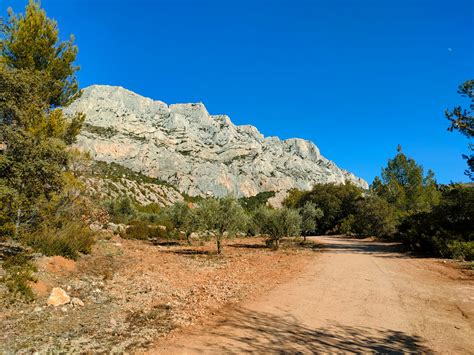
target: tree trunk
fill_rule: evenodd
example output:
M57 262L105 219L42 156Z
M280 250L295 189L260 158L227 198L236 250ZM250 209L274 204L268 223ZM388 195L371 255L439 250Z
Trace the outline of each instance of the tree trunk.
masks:
M217 249L217 254L219 254L220 256L222 249L221 245L221 241L220 239L216 239Z
M19 233L20 224L21 212L21 208L19 207L17 211L17 217L15 227L15 239L18 239Z
M190 238L191 233L187 232L185 234L188 245L192 245Z

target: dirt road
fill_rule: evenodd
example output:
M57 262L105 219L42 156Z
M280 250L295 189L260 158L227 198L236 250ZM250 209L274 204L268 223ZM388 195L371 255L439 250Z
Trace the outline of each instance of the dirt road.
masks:
M314 237L317 241L323 244L324 251L314 257L314 261L305 268L297 278L278 286L268 293L252 301L245 302L232 309L228 309L213 322L191 329L158 343L152 352L177 353L300 352L304 353L319 352L431 352L474 353L474 282L452 267L444 265L438 260L413 258L397 252L396 245L331 237Z

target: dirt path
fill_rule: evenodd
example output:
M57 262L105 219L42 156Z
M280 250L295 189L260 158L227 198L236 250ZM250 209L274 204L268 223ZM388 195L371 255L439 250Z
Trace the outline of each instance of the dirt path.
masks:
M332 237L315 237L317 241L323 244L325 250L295 279L277 287L262 297L242 304L237 308L228 310L212 323L191 329L158 343L152 352L173 353L304 352L404 352L408 351L429 352L474 353L474 282L453 268L433 259L416 259L396 252L394 245Z

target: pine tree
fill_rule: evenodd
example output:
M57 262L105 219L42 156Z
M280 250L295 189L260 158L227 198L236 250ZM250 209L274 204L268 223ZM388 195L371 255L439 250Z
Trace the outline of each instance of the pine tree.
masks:
M396 208L401 216L405 216L424 211L428 211L439 202L440 194L437 189L437 186L433 171L429 170L426 176L424 176L423 167L415 162L415 160L406 156L402 151L401 145L397 149L397 154L393 159L389 159L386 167L382 169L381 179L376 177L370 188Z
M37 2L31 0L26 8L25 15L15 15L10 9L9 20L1 27L0 40L0 142L5 147L0 154L0 189L7 191L10 198L0 204L0 220L9 220L9 226L14 222L16 236L21 225L34 226L41 222L41 206L64 192L65 186L72 180L68 170L71 156L66 146L73 143L81 128L84 117L81 113L70 118L65 116L61 107L72 101L79 93L75 72L79 69L73 64L78 49L72 45L72 41L59 42L56 22L48 18Z
M464 109L458 106L450 110L445 111L446 118L451 122L451 126L447 129L450 131L456 130L470 139L474 138L474 117L473 113L474 109L474 80L468 80L459 86L458 93L463 97L467 97L470 101L469 109ZM474 154L463 155L463 158L467 160L468 168L464 173L471 178L470 179L474 181ZM474 152L474 144L469 142L469 149Z

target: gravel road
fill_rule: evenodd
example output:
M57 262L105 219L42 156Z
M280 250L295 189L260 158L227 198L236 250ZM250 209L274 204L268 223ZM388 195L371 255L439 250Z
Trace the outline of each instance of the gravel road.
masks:
M159 342L152 352L167 353L230 353L253 352L261 353L278 352L303 353L326 352L425 352L474 353L474 280L448 264L436 259L414 258L397 251L397 245L370 241L349 239L338 237L312 237L324 247L297 277L256 298L227 309L210 322L184 331Z

